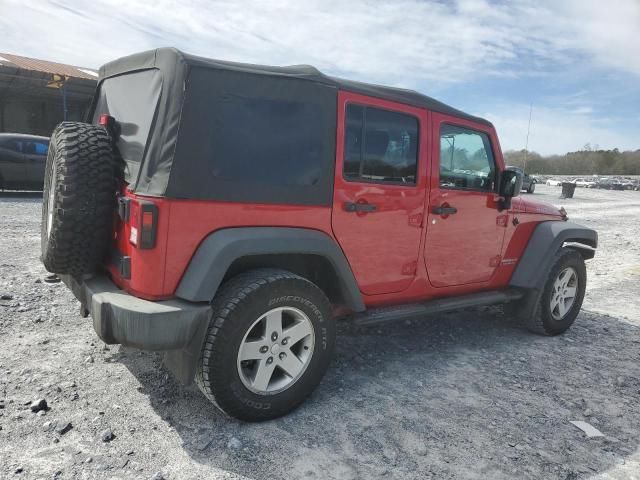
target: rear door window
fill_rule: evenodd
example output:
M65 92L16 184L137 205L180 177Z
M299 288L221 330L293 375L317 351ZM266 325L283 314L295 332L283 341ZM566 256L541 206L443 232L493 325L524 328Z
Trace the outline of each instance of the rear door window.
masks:
M343 174L346 180L386 183L415 184L416 180L418 146L418 119L410 115L376 108L347 104L345 132L345 152Z
M35 142L35 153L38 155L47 155L48 151L48 145L47 143L39 142Z
M0 140L0 148L2 148L10 151L16 153L21 153L22 151L22 142L12 139L3 139L5 140Z
M33 141L23 142L23 153L30 155L38 155L43 156L47 155L48 148L48 144L41 142Z

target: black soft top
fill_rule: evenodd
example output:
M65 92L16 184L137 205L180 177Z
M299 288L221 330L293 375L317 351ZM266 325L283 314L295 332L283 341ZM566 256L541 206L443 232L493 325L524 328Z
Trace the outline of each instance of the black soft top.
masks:
M454 108L435 99L412 90L365 83L325 75L316 68L309 65L298 65L279 67L225 61L206 58L185 53L174 48L161 48L135 54L107 63L99 69L100 79L132 71L150 68L158 68L164 71L165 76L174 68L176 75L183 76L190 66L226 70L263 75L301 79L334 87L338 89L414 106L488 125L492 124L484 118L476 117Z
M469 115L431 98L409 90L372 85L330 77L309 66L272 67L213 60L187 54L171 48L161 48L118 59L101 67L97 93L89 113L89 121L96 123L100 114L107 113L115 117L122 127L117 147L127 166L124 177L130 188L142 194L172 198L315 205L328 205L332 201L338 90L343 90L426 109L489 125L487 121ZM284 118L278 109L262 108L262 100L282 105L292 102L301 107L297 111L301 116L297 121L291 116ZM273 115L273 120L254 124L253 108L263 115ZM279 159L268 159L263 153L267 145L278 151ZM240 178L237 170L256 172L254 182L245 175ZM276 121L284 121L285 132L276 129Z

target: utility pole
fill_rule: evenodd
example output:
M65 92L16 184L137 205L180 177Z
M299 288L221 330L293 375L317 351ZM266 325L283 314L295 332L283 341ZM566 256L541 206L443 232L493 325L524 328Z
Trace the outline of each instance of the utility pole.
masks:
M525 153L523 169L526 173L526 168L528 153L528 143L530 130L532 111L532 103L530 103L530 109L529 116L527 133L526 138Z

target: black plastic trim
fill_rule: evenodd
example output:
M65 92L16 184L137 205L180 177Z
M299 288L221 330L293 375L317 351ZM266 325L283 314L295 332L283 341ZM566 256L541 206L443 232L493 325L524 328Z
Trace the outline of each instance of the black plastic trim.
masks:
M121 256L119 260L119 273L122 279L131 279L131 258L128 256Z
M594 230L571 222L557 221L547 221L539 224L534 231L523 254L520 259L510 281L510 285L514 287L531 288L542 291L554 254L566 243L570 243L572 248L576 248L574 244L583 244L591 248L581 251L586 258L593 258L598 241L598 233Z
M357 312L364 311L365 306L355 278L342 251L334 240L320 231L297 228L275 227L248 227L223 229L209 235L201 244L194 255L176 291L176 297L195 302L211 301L231 264L239 258L255 255L274 254L305 254L322 256L328 260L338 276L340 290L348 307Z
M79 280L68 275L60 275L61 279L72 291L76 297L92 316L94 329L100 338L107 344L120 344L147 350L162 351L188 348L194 341L198 341L201 337L197 338L207 324L210 313L210 306L206 303L193 303L180 300L173 300L153 302L135 297L118 288L106 276L101 275L85 280Z
M357 326L367 326L413 318L420 318L426 315L451 311L472 307L505 303L518 300L524 297L525 291L513 288L505 290L495 290L475 293L453 297L435 299L425 302L371 309L350 317Z

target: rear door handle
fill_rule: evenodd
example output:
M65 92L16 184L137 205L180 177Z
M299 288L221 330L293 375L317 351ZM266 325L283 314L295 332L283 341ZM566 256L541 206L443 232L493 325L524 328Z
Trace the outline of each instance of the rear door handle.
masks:
M449 215L457 213L457 208L453 207L440 206L438 207L433 207L431 211L433 214L440 215Z
M363 203L345 202L344 207L345 211L350 212L373 212L377 210L376 205L367 203Z

